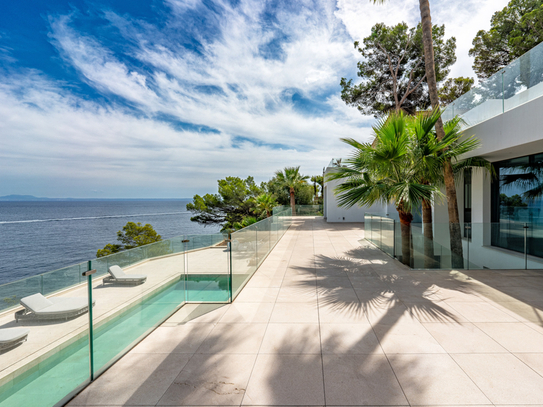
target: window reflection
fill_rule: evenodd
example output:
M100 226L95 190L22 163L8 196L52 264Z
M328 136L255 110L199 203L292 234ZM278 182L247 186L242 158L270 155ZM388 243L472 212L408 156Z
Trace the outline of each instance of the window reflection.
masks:
M493 184L492 209L492 245L524 253L524 226L528 226L527 235L527 246L528 254L543 257L543 213L542 209L543 203L543 154L536 154L503 161L494 164L498 178Z

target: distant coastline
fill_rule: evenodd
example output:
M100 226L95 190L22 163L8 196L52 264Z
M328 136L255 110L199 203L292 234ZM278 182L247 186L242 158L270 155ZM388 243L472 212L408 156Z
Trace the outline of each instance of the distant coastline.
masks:
M0 202L26 202L41 201L39 202L52 201L56 202L65 201L181 201L192 200L192 198L57 198L37 197L30 195L7 195L5 196L0 196Z

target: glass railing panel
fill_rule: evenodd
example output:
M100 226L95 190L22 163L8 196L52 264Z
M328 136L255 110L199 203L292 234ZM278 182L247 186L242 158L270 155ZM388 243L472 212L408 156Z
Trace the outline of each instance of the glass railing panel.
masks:
M543 46L540 44L517 59L503 69L504 105L504 111L510 110L522 104L530 101L536 98L543 96Z
M268 221L264 220L255 225L257 233L257 242L258 264L260 265L265 259L270 248L269 239L269 228Z
M213 234L215 235L186 236L184 240L188 240L185 244L190 249L186 251L186 277L187 301L192 302L228 302L230 298L230 267L229 262L230 254L225 236L221 234Z
M82 283L81 271L86 270L87 262L84 262L57 270L20 280L5 284L0 286L0 313L19 306L19 301L23 298L38 293L47 296L76 286Z
M131 251L127 251L124 256L108 256L108 267L112 270L105 275L93 278L93 299L96 303L93 309L94 341L94 368L96 375L107 368L185 303L186 298L185 287L185 252L172 253L172 242L168 240L134 249L137 254L142 248L145 260L126 266L112 263L118 260L121 264L127 264Z
M0 406L53 406L68 398L89 382L89 346L88 289L85 278L81 283L72 284L80 279L73 275L81 270L77 265L17 282L24 283L22 289L13 295L18 299L34 295L40 295L48 289L56 291L54 295L44 296L40 300L35 297L23 299L27 308L18 305L20 301L16 301L17 308L6 310L0 316L0 324L4 333L14 335L12 343L4 343L0 353ZM45 312L47 302L56 307L58 312Z
M232 298L236 297L246 282L257 269L257 232L255 227L250 226L236 232L231 235L232 265Z
M382 230L381 249L390 256L393 258L395 254L394 245L395 221L393 219L385 218L382 221Z
M442 116L443 120L449 120L458 115L465 121L468 127L475 125L537 98L543 96L543 43L538 45L486 80L479 83L468 92L447 106Z
M89 349L88 328L69 341L62 345L48 352L48 357L39 363L35 362L28 363L15 378L0 386L0 407L11 407L15 406L38 407L60 405L74 395L85 386L90 383L89 374ZM32 331L29 335L29 343L24 343L20 346L30 346Z

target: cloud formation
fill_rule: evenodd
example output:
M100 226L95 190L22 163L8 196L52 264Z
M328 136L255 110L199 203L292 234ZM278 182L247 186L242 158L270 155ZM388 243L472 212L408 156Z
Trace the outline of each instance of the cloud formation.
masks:
M366 35L373 24L380 21L392 24L402 21L415 24L418 18L418 2L393 0L386 6L375 6L356 0L275 2L216 0L212 2L169 0L162 4L157 20L143 20L123 11L97 6L91 30L84 23L87 15L76 9L69 13L49 14L47 20L48 40L54 47L58 63L78 80L58 80L37 69L24 68L11 58L4 58L6 69L0 71L1 195L13 193L53 196L94 197L92 190L99 191L102 197L186 197L216 190L216 179L231 175L256 177L259 181L268 179L274 171L285 166L300 165L305 174L319 174L332 157L346 156L348 149L339 142L340 136L368 140L373 120L346 106L339 98L339 81L342 76L354 77L358 56L353 53L352 41ZM448 36L462 34L470 17L473 28L488 24L491 13L501 7L494 2L468 0L463 8L437 2L433 9L437 24L447 8L456 10ZM470 74L468 58L459 55L459 68L453 74Z

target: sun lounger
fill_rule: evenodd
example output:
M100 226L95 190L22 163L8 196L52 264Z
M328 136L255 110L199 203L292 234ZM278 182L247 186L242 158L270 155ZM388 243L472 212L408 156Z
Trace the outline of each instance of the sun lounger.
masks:
M75 317L88 312L88 298L73 298L59 297L47 298L38 293L21 299L20 303L25 309L16 312L15 317L16 321L28 319L67 319ZM94 307L95 301L92 302Z
M29 329L25 328L8 328L4 329L0 329L0 352L16 346L21 343L27 340L27 337L30 331Z
M124 271L117 265L109 267L109 273L110 275L104 278L103 283L111 283L124 284L135 285L142 284L146 281L147 277L146 275L129 274L125 274Z

